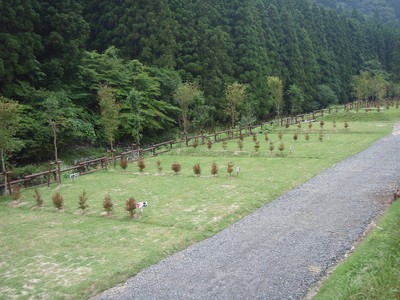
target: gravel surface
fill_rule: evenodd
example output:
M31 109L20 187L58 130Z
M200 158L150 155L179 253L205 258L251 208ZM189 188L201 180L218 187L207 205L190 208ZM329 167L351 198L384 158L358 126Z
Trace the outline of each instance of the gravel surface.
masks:
M98 295L95 299L301 299L318 282L326 276L327 272L349 253L356 242L375 218L382 213L392 197L400 175L400 128L399 123L392 134L376 142L368 149L333 166L311 180L286 193L271 203L264 206L247 217L212 237L170 257L132 277L125 283Z

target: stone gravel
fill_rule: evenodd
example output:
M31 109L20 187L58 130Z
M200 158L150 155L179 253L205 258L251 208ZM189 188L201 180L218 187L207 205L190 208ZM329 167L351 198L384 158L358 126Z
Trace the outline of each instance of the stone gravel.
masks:
M399 123L392 134L377 141L366 150L331 167L309 181L290 191L256 211L252 214L212 237L172 256L144 270L124 283L93 298L98 300L102 299L301 299L340 261L346 256L371 223L384 211L393 196L393 192L398 185L400 174L400 134Z

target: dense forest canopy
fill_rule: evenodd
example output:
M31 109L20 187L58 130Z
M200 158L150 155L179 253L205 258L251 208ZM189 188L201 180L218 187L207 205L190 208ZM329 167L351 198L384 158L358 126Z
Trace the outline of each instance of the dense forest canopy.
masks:
M57 130L60 153L70 150L72 145L107 145L110 138L105 132L99 105L99 91L104 85L111 88L119 114L118 128L112 138L116 142L153 142L176 136L182 129L182 111L175 96L179 86L187 82L195 84L200 92L188 108L189 132L217 126L229 126L232 121L227 113L227 87L237 83L245 86L246 99L238 111L237 126L274 117L276 112L267 79L273 75L283 82L283 114L306 111L337 103L344 103L355 99L357 95L352 87L354 77L365 71L372 76L379 75L393 87L400 81L400 30L396 22L380 22L399 18L399 2L392 0L336 1L278 0L68 0L61 1L40 0L0 0L0 95L17 101L23 105L23 118L18 137L25 141L23 150L15 155L19 162L52 159L52 129L49 125L49 104L53 100L60 121ZM398 89L388 87L386 96L393 96ZM378 18L367 17L377 12L383 13L382 7L386 13Z

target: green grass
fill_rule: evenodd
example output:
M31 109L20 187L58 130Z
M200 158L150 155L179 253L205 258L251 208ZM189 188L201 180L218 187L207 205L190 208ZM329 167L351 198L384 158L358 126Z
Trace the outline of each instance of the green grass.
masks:
M346 261L338 267L323 285L314 300L343 299L400 299L400 201L396 201L391 207L389 211L378 224L374 231Z
M305 123L300 130L294 126L283 130L284 156L278 154L278 130L270 131L269 136L275 143L274 153L270 154L263 135L257 135L261 145L259 152L255 152L253 140L249 137L245 138L243 151L238 151L237 140L230 141L227 150L223 152L221 143L215 143L210 151L205 147L176 149L157 158L147 158L145 171L141 175L135 164L130 164L125 173L119 168L79 177L74 183L65 178L59 190L65 201L65 211L61 213L55 212L50 198L56 190L56 186L40 188L46 206L41 209L34 209L33 189L24 190L22 201L28 204L17 208L9 208L10 197L0 197L0 246L0 299L48 298L52 299L87 298L119 283L148 266L190 245L213 235L288 190L311 178L335 163L366 148L373 142L391 131L395 122L400 119L400 110L392 109L381 113L369 112L369 116L373 121L367 122L361 112L354 117L352 113L335 115L337 129L332 128L332 117L325 118L323 143L318 141L319 124L314 122L309 142L304 141L304 133L308 128ZM130 220L124 204L132 196L138 201L148 201L149 205L144 215ZM109 193L114 203L114 210L111 218L101 217L104 194ZM89 197L89 213L81 215L78 208L78 196L84 189ZM240 175L229 177L226 168L229 161L242 168ZM182 165L182 171L176 176L169 166L176 161ZM192 165L200 163L203 172L199 178L193 174ZM219 170L218 177L211 176L210 170L213 162L217 163ZM161 160L163 172L158 174L155 162ZM296 131L300 131L299 140L295 142L292 135ZM343 120L349 120L349 127L346 131L343 127ZM291 145L294 152L288 153Z

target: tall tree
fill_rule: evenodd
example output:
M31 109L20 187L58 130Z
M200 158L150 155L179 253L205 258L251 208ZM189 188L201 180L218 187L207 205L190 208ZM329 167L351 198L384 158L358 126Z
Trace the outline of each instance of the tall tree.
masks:
M226 105L225 111L229 117L231 122L231 128L234 128L238 119L240 115L240 109L244 102L246 98L246 86L247 85L236 82L235 82L231 84L228 84L225 91Z
M102 85L98 92L98 96L101 113L101 122L103 126L105 135L110 145L110 149L113 150L113 145L115 138L115 132L119 125L119 113L120 107L115 98L112 88L106 85Z
M0 151L2 170L4 174L7 170L6 163L6 159L7 155L18 149L18 148L22 146L22 141L15 137L17 132L20 125L21 113L21 107L18 102L10 100L1 96L0 97ZM7 192L7 176L5 176L5 182L4 194L8 193Z
M268 76L267 79L267 83L269 88L272 101L274 107L278 118L280 118L281 114L282 114L284 104L283 99L283 85L282 81L279 77L275 76Z
M187 133L190 125L190 121L191 109L197 98L201 97L202 93L199 88L198 85L194 83L187 82L179 85L176 90L174 94L174 100L178 103L180 110L180 122L184 133Z

